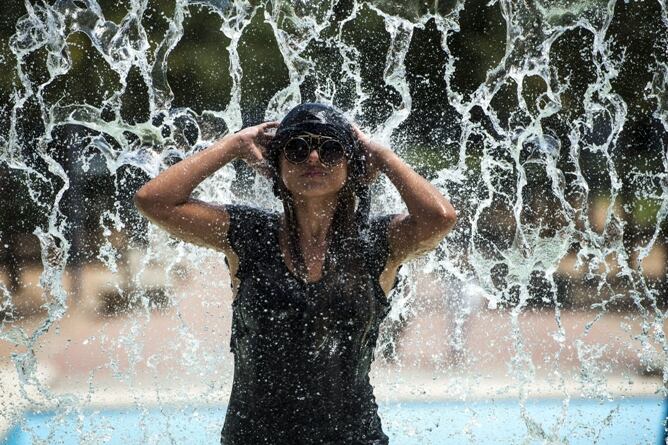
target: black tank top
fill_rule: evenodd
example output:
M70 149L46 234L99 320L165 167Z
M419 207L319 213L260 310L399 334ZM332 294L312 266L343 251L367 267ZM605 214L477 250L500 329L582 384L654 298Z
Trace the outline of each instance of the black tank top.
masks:
M388 438L383 432L369 375L380 324L391 308L379 283L379 277L385 266L388 255L387 226L393 215L372 218L368 229L354 239L344 240L346 252L351 253L341 265L326 258L321 280L309 284L295 276L286 266L278 243L280 214L257 208L229 204L226 208L231 216L228 239L239 260L237 294L232 305L233 311L232 331L230 347L235 356L233 386L221 435L221 445L286 444L388 444Z

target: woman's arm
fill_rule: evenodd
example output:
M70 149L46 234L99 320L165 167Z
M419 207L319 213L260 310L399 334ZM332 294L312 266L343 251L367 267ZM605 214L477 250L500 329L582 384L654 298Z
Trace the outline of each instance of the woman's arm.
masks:
M264 132L269 128L277 126L277 122L269 122L245 129L226 136L199 153L182 160L165 170L138 190L134 198L135 205L144 216L179 239L199 245L228 252L227 231L229 224L229 215L224 206L206 203L189 197L193 190L206 178L235 158L241 158L251 165L262 170L264 166L263 147L271 137Z
M373 141L356 128L358 138L365 148L368 155L371 169L384 173L398 190L408 209L408 214L399 215L390 223L388 236L390 247L390 258L387 265L388 269L396 268L404 261L435 248L456 223L456 215L455 210L448 200L428 181L417 173L398 156L388 148L378 143Z

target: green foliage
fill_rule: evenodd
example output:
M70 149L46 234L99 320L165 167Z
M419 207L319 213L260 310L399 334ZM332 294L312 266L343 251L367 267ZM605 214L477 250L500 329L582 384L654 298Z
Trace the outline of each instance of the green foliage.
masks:
M457 158L455 154L456 146L451 145L437 149L433 146L427 145L414 145L402 149L398 152L406 162L425 177L433 177L438 171L455 166ZM446 155L446 150L451 155Z
M655 226L657 223L657 215L662 203L659 199L645 198L636 198L633 204L633 220L643 226Z

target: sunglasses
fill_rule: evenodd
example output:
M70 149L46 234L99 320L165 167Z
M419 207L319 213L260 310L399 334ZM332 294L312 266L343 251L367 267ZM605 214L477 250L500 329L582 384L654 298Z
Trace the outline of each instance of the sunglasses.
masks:
M336 139L332 137L310 133L303 133L298 136L296 136L287 141L283 147L283 152L287 160L294 164L300 164L305 162L314 148L317 151L320 161L324 166L333 167L341 163L345 158L346 153L343 145Z

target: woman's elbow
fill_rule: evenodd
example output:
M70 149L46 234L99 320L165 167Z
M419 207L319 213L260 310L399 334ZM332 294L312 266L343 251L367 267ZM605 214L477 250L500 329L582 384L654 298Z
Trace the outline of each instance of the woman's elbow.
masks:
M440 234L443 236L447 235L452 229L455 225L457 221L456 211L450 205L450 209L443 209L443 211L439 213L438 217L436 218L437 222L436 226Z
M148 214L151 208L155 206L155 201L145 187L141 187L134 195L133 202L135 207L143 214Z

